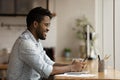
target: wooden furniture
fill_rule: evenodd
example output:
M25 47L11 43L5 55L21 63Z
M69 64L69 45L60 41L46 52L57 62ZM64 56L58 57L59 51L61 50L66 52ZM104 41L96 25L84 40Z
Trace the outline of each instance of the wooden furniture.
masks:
M6 76L7 64L0 64L1 77L1 80L6 80Z
M0 70L7 70L7 64L0 64Z
M85 69L88 70L90 74L95 74L95 76L89 77L73 77L69 76L69 77L64 75L64 76L55 75L54 78L56 80L120 80L120 71L118 71L110 67L108 67L103 71L105 72L98 72L98 67L97 63L98 65L97 60L90 60L92 61L88 61L88 67ZM65 63L63 62L68 63L72 62L70 60L66 61L62 61L66 59L61 59L61 62L60 59L56 62L59 62L60 60L60 63Z
M120 80L120 72L113 69L110 70L109 68L108 70L104 72L100 72L95 75L97 76L91 77L71 77L63 76L59 76L55 75L55 78L54 76L55 80Z

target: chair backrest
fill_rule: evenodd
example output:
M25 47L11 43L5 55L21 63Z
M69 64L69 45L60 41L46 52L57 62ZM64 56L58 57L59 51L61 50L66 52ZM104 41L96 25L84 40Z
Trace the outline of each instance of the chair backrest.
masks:
M47 48L49 47L44 47L44 49L46 52L46 53L50 59L54 61L55 60L54 53L54 48L53 47Z

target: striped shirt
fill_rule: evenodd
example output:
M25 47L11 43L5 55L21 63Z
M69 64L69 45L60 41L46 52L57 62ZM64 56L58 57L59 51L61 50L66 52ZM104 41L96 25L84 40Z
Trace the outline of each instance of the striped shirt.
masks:
M9 58L9 61L7 73L7 80L41 80L42 77L47 78L50 74L52 71L54 62L48 57L43 49L43 47L40 42L40 40L38 41L36 41L34 37L30 31L29 30L25 30L27 31L24 31L16 41L12 49L12 51Z

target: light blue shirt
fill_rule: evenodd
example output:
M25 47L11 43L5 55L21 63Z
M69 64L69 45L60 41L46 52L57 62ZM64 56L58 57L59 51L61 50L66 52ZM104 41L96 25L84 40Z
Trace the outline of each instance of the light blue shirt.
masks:
M47 56L45 51L43 50L43 46L41 45L40 40L38 41L36 41L34 37L30 31L28 30L27 30L21 34L21 35L16 41L12 49L12 51L10 55L8 67L7 74L7 80L38 80L43 77L47 78L49 76L53 69L53 64L56 62L54 62Z

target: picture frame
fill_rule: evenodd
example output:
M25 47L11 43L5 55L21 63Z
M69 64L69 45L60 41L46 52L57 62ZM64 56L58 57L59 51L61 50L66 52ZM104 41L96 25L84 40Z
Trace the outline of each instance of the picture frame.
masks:
M36 7L40 7L40 6L46 9L49 9L48 5L49 7L49 0L0 0L0 16L26 16L29 11L33 8Z

